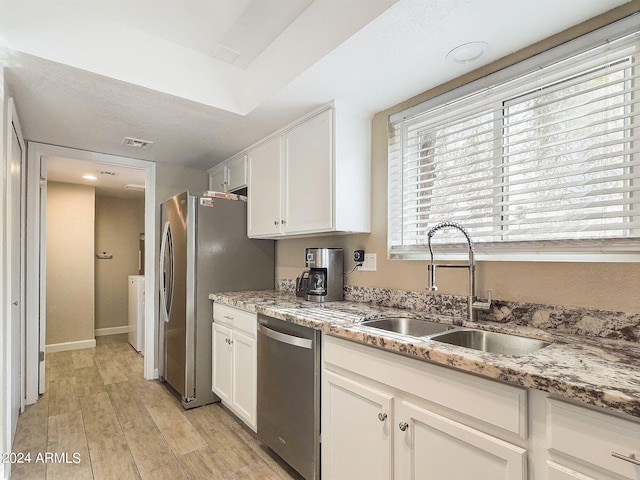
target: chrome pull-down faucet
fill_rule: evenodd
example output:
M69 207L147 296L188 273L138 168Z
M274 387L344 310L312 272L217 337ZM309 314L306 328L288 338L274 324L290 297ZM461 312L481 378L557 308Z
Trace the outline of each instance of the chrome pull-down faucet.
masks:
M456 222L445 221L437 224L428 231L428 245L430 254L429 275L429 284L428 288L432 291L437 291L436 280L436 267L443 268L467 268L469 273L468 284L468 321L477 321L477 310L490 310L492 302L492 292L488 289L488 299L486 302L478 301L476 297L475 270L475 254L472 240L466 229ZM469 253L469 260L467 265L449 264L435 264L434 257L431 241L434 234L443 228L454 228L460 231L465 237L468 243Z

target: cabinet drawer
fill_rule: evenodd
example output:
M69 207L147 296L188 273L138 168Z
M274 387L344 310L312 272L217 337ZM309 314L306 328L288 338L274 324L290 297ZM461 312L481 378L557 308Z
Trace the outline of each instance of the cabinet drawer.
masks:
M257 315L240 309L217 303L214 303L213 314L214 322L230 326L237 330L241 330L249 334L255 338L257 329Z
M429 401L446 409L461 413L475 420L518 436L523 439L527 437L527 393L525 389L482 378L400 355L383 351L367 346L325 335L323 350L325 366L330 369L332 364Z
M592 477L582 474L564 466L551 462L547 463L548 476L548 480L597 480Z
M617 474L625 478L636 480L640 477L639 473L640 467L628 461L614 457L613 453L629 457L633 455L640 460L640 423L623 419L553 399L549 399L547 412L548 436L548 447L550 452L570 457L594 468Z

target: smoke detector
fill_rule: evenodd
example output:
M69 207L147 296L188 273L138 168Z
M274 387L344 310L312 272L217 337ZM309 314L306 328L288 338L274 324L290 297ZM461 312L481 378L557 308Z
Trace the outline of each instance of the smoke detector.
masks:
M123 141L123 144L134 148L146 149L150 148L153 144L155 142L129 137L125 137Z

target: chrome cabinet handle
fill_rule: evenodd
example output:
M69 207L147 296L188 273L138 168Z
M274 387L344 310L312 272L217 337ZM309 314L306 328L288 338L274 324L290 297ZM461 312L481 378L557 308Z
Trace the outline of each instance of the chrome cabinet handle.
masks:
M384 422L387 418L387 414L385 413L379 413L378 415L378 419L382 422Z
M274 221L274 225L276 225L276 226L280 223L277 221L278 220Z
M399 422L399 429L404 432L405 431L407 430L409 425L405 422L401 422L400 424Z
M234 318L234 317L226 315L222 315L224 316L222 317L230 320L233 320Z
M633 464L636 465L640 466L640 460L636 458L634 453L632 453L628 456L614 452L612 452L611 455L616 458Z
M285 223L286 225L286 222L283 218L280 223L284 225Z

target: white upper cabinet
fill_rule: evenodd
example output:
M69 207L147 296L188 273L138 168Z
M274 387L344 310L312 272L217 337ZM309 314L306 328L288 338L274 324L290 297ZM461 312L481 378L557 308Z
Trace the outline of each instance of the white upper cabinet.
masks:
M248 236L253 237L259 236L266 237L277 235L281 232L281 197L280 193L281 185L280 160L281 142L280 137L276 137L264 143L248 152L249 173L248 178L249 187L248 198L248 216L247 220Z
M331 233L370 232L370 123L369 119L331 105L271 137L267 141L248 151L248 236L262 238L276 238L286 236L303 236L321 233Z
M227 182L226 177L227 172L224 164L219 164L214 167L208 170L209 178L209 190L213 191L222 192L226 192L226 186Z
M228 160L225 164L227 175L227 192L234 191L247 186L247 154L242 154Z
M331 230L333 223L333 172L332 149L332 110L326 110L283 135L282 142L283 172L285 176L282 190L284 210L282 229L282 233L301 233Z
M240 154L225 161L208 170L209 178L209 189L214 191L223 192L231 192L247 186L247 154Z

